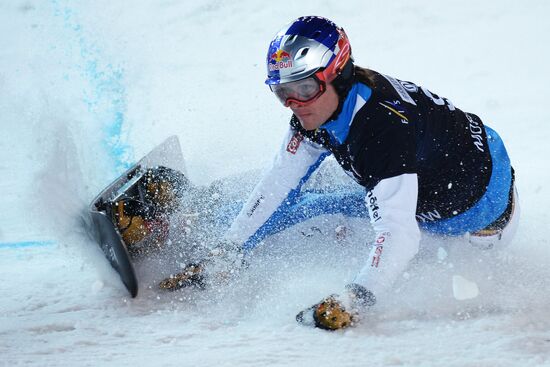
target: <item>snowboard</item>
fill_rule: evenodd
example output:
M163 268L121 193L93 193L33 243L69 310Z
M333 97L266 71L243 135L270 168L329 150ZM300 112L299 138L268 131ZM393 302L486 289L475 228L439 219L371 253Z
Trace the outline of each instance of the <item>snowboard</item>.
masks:
M176 136L171 136L151 151L99 193L89 206L88 211L89 219L89 231L96 240L107 259L119 275L122 282L132 297L137 297L139 285L135 270L132 261L132 257L117 226L113 220L113 204L128 192L135 188L147 169L162 166L178 171L186 175L184 162L179 141Z

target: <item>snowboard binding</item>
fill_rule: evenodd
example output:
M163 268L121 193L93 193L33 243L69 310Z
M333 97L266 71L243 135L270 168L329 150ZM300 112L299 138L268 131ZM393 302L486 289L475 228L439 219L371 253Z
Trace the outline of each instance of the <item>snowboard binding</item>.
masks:
M188 179L181 173L166 167L160 166L148 168L143 171L138 169L133 173L137 178L131 186L126 189L123 193L108 204L112 222L120 233L129 253L133 256L147 254L163 246L167 239L169 228L169 215L177 210L182 195L190 186ZM130 177L130 182L134 177Z

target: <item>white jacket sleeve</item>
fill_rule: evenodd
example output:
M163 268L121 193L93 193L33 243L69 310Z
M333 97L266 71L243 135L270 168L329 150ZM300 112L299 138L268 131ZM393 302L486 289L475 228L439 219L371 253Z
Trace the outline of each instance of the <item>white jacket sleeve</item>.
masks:
M271 165L265 172L229 229L225 235L225 239L241 244L247 241L273 214L293 190L299 190L302 185L329 153L325 148L304 138L301 134L290 128L279 151Z
M418 189L418 180L416 174L403 174L398 176L385 179L379 182L372 190L367 192L366 203L375 233L375 237L372 249L366 263L354 279L354 283L360 284L370 291L380 300L406 268L409 262L419 250L420 232L415 216L416 212Z

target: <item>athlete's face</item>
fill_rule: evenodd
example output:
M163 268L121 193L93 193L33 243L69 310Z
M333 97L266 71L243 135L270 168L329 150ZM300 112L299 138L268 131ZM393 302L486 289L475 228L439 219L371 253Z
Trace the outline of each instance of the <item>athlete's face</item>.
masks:
M303 106L294 102L290 102L289 106L300 122L303 128L307 130L314 130L318 128L329 119L336 110L338 106L339 100L336 91L332 85L329 82L325 92L312 102Z

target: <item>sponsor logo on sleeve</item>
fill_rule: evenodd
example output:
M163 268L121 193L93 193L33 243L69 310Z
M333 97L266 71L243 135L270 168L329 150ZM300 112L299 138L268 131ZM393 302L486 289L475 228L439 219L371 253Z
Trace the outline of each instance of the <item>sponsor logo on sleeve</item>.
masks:
M286 149L287 151L288 152L292 154L296 154L297 151L300 145L300 144L304 138L302 134L300 132L296 132L291 139L288 144Z
M375 245L376 247L373 254L372 259L371 266L374 267L378 267L381 257L383 250L383 244L385 243L386 239L390 237L390 233L388 232L382 232L384 233L380 233L375 241Z
M381 214L380 216L379 209L380 209L377 203L377 198L372 191L371 189L367 194L366 200L371 218L371 223L378 222L381 218Z
M372 258L371 266L377 268L379 264L380 260L383 250L383 246L381 245L377 245Z
M260 195L256 200L249 210L246 213L248 217L251 217L260 205L264 199L264 195Z

